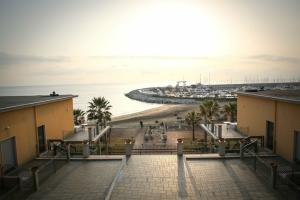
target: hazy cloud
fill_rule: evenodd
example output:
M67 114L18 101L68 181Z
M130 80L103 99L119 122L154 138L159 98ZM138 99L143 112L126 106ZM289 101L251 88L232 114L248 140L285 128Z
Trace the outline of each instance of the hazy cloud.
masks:
M248 57L249 59L261 61L276 62L282 62L287 63L296 64L300 63L300 58L294 57L281 56L275 55L263 54L259 54L261 55L255 55Z
M149 59L156 60L154 59L169 60L201 60L216 59L215 57L203 56L91 56L88 58L97 59L126 59L128 60L133 59L138 60Z
M55 62L64 62L69 60L69 58L61 56L51 57L36 56L28 55L9 54L9 53L0 52L0 66L12 65L19 64L25 64L36 63Z

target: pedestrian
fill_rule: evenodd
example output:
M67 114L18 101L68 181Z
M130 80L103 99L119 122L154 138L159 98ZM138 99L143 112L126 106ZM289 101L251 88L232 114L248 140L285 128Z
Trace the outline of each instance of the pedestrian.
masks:
M143 121L140 121L140 127L143 128Z

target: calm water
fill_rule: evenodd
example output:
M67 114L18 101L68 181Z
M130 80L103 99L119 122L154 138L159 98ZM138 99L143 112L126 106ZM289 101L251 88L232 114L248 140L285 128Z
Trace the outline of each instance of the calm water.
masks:
M74 108L79 108L83 110L87 110L88 102L94 97L104 96L108 100L109 100L112 106L111 113L112 111L113 116L116 116L133 113L160 106L160 104L152 104L140 102L127 98L124 94L134 89L145 87L150 87L150 84L130 85L123 84L125 85L71 85L49 86L28 86L6 87L0 87L0 96L6 96L29 95L47 95L54 91L59 94L67 94L80 95L74 99Z

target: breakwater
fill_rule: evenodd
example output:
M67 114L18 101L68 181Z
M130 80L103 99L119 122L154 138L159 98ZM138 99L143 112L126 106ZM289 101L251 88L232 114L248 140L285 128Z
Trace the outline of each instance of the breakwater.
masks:
M130 91L129 93L125 94L125 96L131 99L144 102L150 103L169 104L199 104L200 101L211 99L217 100L221 102L226 102L236 100L236 99L215 98L199 98L179 97L172 97L162 96L144 93L138 89L136 90Z

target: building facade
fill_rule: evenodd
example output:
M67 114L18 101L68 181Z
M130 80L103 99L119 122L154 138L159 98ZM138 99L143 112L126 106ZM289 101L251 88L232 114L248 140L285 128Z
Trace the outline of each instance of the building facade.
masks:
M14 96L0 97L0 134L1 166L6 171L11 168L21 165L31 160L35 157L47 150L47 140L52 139L62 139L73 133L73 98L76 96L70 95L62 95L58 96Z
M239 92L237 100L237 119L238 129L242 132L250 136L264 136L264 146L288 160L293 162L296 161L300 161L300 90L269 90L271 91L247 92Z

